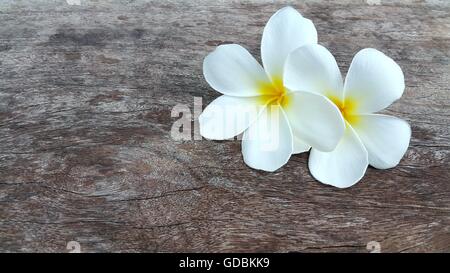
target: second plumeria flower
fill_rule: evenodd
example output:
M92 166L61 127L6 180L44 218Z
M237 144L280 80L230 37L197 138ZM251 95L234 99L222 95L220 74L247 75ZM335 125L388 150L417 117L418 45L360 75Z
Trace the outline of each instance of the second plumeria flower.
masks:
M205 78L212 88L223 94L207 106L199 118L201 135L207 138L219 140L228 139L243 133L242 150L244 161L251 167L267 171L275 171L286 163L292 154L306 151L312 146L316 151L333 151L344 132L345 124L338 108L327 98L319 94L308 93L303 89L286 88L284 75L288 72L285 66L286 57L294 50L302 45L317 44L317 32L312 22L290 7L286 7L275 13L269 20L264 29L261 45L261 56L264 69L245 48L236 44L221 45L206 57L203 64L203 70Z
M362 178L369 164L376 168L381 169L391 168L397 165L407 150L411 135L411 129L407 122L394 117L374 113L384 109L401 97L405 86L403 73L400 67L390 58L381 52L370 48L364 49L356 54L351 64L344 84L336 61L330 52L322 46L316 44L301 47L292 52L286 63L285 84L288 88L306 90L327 96L331 100L338 106L346 122L346 129L343 137L334 151L330 152L319 151L313 147L309 159L309 167L313 176L321 182L342 188L352 186Z

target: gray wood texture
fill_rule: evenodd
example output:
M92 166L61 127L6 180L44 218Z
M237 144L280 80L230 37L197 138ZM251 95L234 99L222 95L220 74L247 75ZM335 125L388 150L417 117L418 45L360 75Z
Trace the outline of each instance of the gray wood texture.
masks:
M212 252L247 251L304 252L337 251L365 252L368 241L379 241L382 252L450 252L450 92L449 88L450 4L446 1L212 1L123 1L81 0L81 5L68 5L65 0L19 1L3 0L0 7L0 252L67 252L66 246L69 241L79 241L82 252ZM307 169L307 154L295 155L280 171L270 173L252 170L243 163L239 141L175 141L170 136L171 125L178 119L170 117L171 109L180 102L193 108L194 97L203 97L204 106L219 95L208 86L202 75L202 59L219 44L231 42L242 44L259 59L260 40L264 24L274 12L289 3L315 23L321 44L326 45L336 57L342 71L346 72L354 54L364 47L377 48L396 60L404 71L407 86L403 97L384 112L407 120L412 127L411 145L397 168L386 170L369 169L361 182L349 189L341 190L323 185L313 179Z

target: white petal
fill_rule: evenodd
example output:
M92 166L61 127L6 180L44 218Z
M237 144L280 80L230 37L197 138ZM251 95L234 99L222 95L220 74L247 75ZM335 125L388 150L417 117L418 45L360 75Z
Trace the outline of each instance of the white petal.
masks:
M316 44L310 44L300 47L289 54L284 69L284 76L283 78L285 87L294 91L305 91L318 93L327 96L333 96L342 99L343 97L343 84L341 74L335 59L331 53L323 46Z
M344 89L345 97L353 99L358 103L356 110L359 113L374 113L387 107L402 96L405 86L403 73L400 67L390 58L378 50L368 48L362 50L356 54L350 66L348 73L346 77Z
M293 139L293 154L297 154L301 153L306 152L311 148L311 146L307 144L298 138L294 136Z
M369 156L369 164L378 169L386 169L396 166L404 155L409 145L411 134L411 129L408 123L404 120L389 116L383 115L359 115L360 121L353 127L364 144Z
M204 77L211 87L223 94L227 95L245 97L260 95L259 90L261 83L270 82L262 67L244 47L234 44L228 44L226 45L220 45L204 59L203 68Z
M287 163L293 151L293 138L288 121L281 107L279 106L270 106L265 109L258 118L256 122L251 125L244 133L242 143L242 152L245 163L253 168L268 171L274 171L278 169L282 166Z
M224 95L222 95L208 105L199 117L200 133L205 138L218 140L229 139L241 133L245 130L256 120L258 115L263 109L260 103L260 97L235 97Z
M340 188L346 188L351 186L358 182L363 176L368 166L368 154L363 144L349 124L346 128L344 136L339 143L335 150L327 153L312 149L309 158L309 168L311 173L316 179L325 184L331 185Z
M306 92L294 92L287 95L287 102L284 108L294 135L304 142L316 149L323 151L332 151L336 146L344 133L345 125L344 120L338 108L328 99L322 95Z
M262 38L261 49L261 56L264 68L273 81L274 77L281 78L283 75L283 68L288 54L295 49L303 45L311 43L317 43L317 32L314 25L311 20L304 18L301 14L291 7L285 7L276 12L269 20L264 29Z

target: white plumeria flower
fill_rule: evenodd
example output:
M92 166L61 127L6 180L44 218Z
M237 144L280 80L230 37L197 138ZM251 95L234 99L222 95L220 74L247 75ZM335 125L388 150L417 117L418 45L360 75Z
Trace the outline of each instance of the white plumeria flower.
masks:
M369 164L378 169L386 169L396 166L405 153L409 145L411 134L410 126L403 120L390 116L373 113L384 109L401 97L405 86L403 73L400 67L389 57L377 50L368 48L362 50L356 54L351 64L344 84L337 64L332 54L323 46L315 44L301 47L291 53L287 60L284 82L287 87L293 89L306 90L327 96L332 101L338 106L346 122L346 129L343 137L334 151L330 152L323 152L312 148L309 159L309 167L313 176L321 182L341 188L350 187L359 181L363 176Z
M329 100L321 95L286 88L284 84L284 75L287 71L284 67L288 54L302 45L317 43L317 32L312 22L290 7L286 7L275 13L269 20L264 29L261 46L261 56L264 68L255 60L247 50L237 44L221 45L205 58L203 68L205 78L212 88L223 94L207 106L199 118L201 135L206 138L218 140L228 139L243 133L242 150L244 160L250 167L267 171L275 171L286 163L292 154L307 151L311 146L320 151L330 151L334 149L344 133L345 123L337 107Z

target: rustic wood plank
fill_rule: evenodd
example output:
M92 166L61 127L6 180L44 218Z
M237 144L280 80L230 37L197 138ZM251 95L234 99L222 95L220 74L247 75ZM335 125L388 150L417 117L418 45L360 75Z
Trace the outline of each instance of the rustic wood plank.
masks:
M384 252L417 251L450 251L450 92L449 87L450 5L444 1L396 1L378 5L381 1L291 2L293 6L315 22L321 42L334 53L342 70L346 72L354 54L363 47L375 47L398 61L405 73L407 88L402 98L385 112L406 119L412 126L411 147L397 168L382 171L370 168L362 181L350 189L340 190L322 185L313 179L307 171L307 154L294 156L279 172L267 173L250 169L242 161L239 141L175 141L170 136L170 127L176 119L170 116L171 108L180 102L193 107L193 97L202 97L205 105L218 96L203 79L201 67L204 56L222 42L235 42L245 46L258 57L262 28L271 14L284 5L270 0L256 1L81 1L81 6L69 5L64 1L7 1L0 2L0 217L0 251L66 251L67 242L77 240L85 252L188 251L348 251L365 252L368 241L379 241Z

